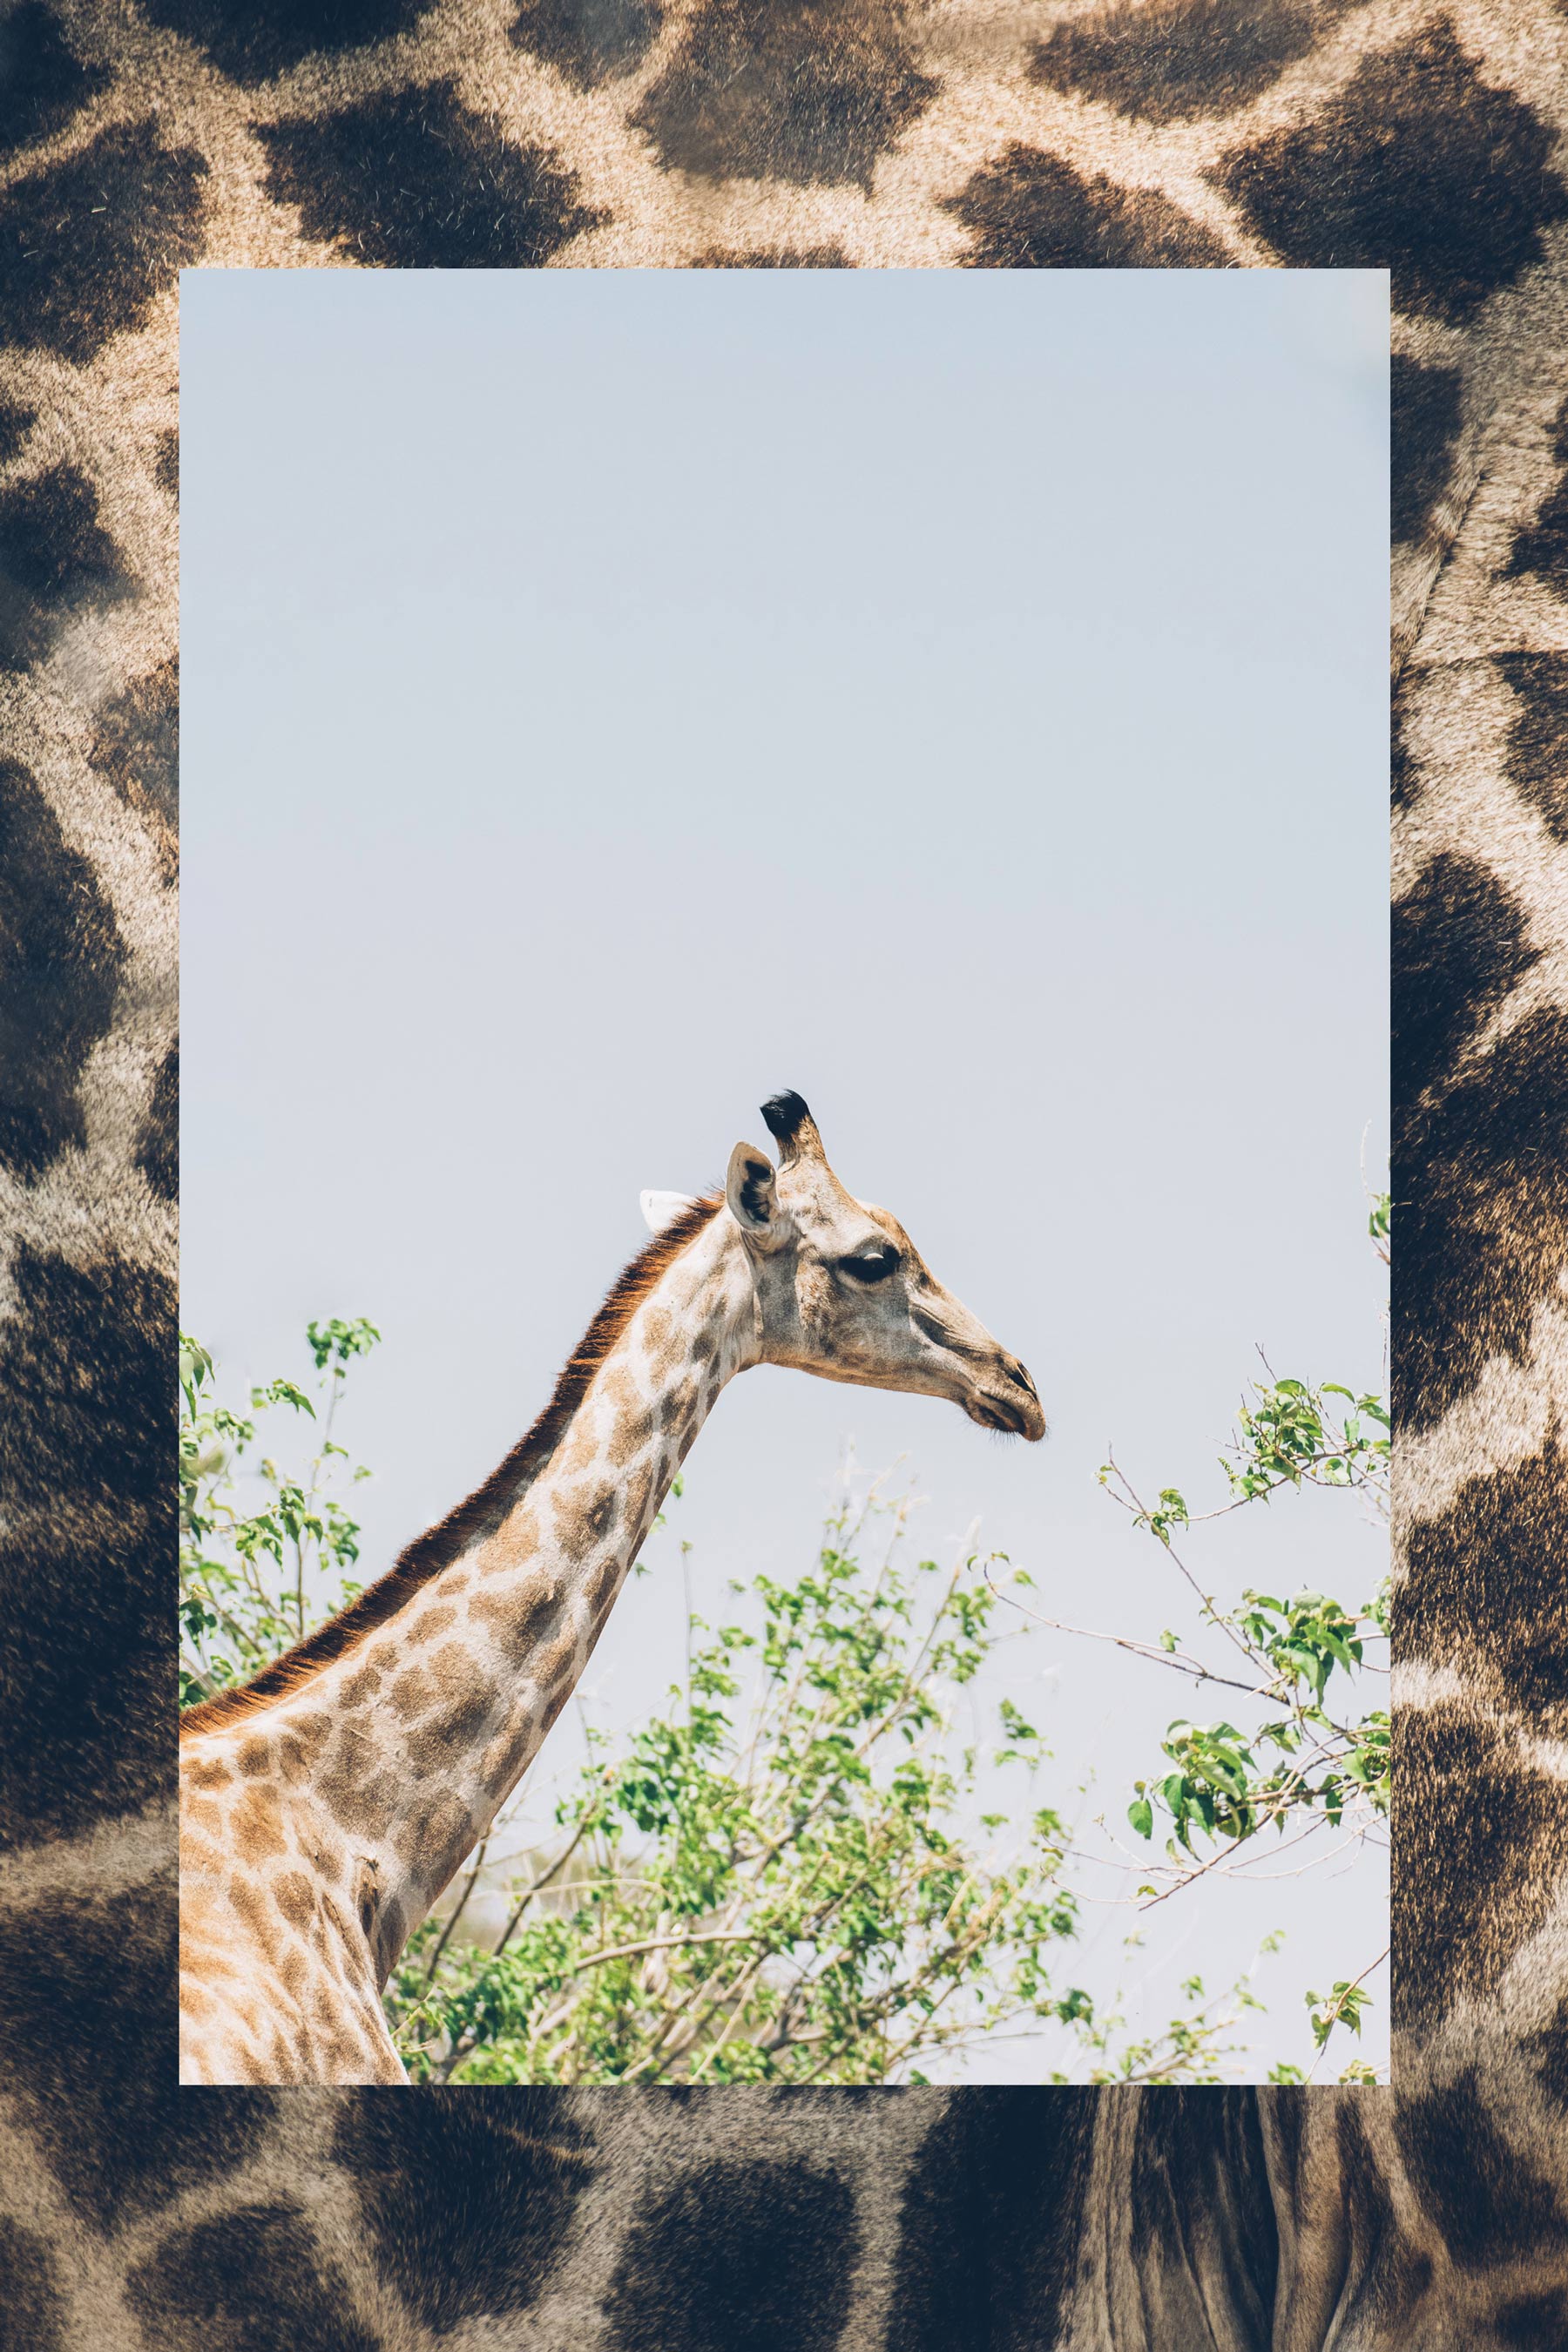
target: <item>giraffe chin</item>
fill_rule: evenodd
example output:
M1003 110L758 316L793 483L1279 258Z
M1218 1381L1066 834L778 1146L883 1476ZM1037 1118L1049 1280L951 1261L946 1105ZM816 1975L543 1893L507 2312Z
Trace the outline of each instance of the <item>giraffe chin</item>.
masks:
M1046 1423L1037 1404L1032 1416L1022 1400L1016 1402L985 1392L964 1399L963 1407L969 1418L979 1425L998 1433L1023 1438L1036 1444L1046 1435Z

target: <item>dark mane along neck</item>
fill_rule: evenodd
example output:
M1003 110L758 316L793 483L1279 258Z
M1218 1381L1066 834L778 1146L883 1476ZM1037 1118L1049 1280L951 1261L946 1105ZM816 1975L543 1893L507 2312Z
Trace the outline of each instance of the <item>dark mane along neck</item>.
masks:
M601 1365L616 1345L637 1308L680 1254L707 1226L722 1205L722 1194L695 1200L646 1244L617 1278L558 1378L552 1398L534 1423L487 1479L447 1515L405 1547L391 1568L351 1603L245 1684L215 1695L182 1713L180 1738L200 1737L274 1703L353 1648L404 1607L418 1589L499 1524L528 1482L545 1466Z

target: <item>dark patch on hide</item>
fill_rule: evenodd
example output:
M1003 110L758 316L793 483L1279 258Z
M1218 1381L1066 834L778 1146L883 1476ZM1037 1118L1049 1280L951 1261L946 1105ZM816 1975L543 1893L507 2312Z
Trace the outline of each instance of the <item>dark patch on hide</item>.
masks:
M89 1055L110 1024L126 953L117 925L86 857L67 844L52 809L28 772L14 761L0 760L0 1161L23 1179L36 1180L66 1147L83 1145L87 1129L76 1090Z
M1480 2270L1532 2254L1559 2234L1563 2218L1551 2187L1500 2135L1474 2072L1465 2072L1451 2084L1416 2097L1395 2097L1395 2130L1410 2179L1452 2259L1464 2270Z
M1436 501L1446 486L1461 423L1462 378L1458 369L1421 364L1397 352L1391 355L1391 536L1397 545L1421 538Z
M1558 2289L1536 2294L1528 2294L1507 2301L1496 2315L1495 2330L1499 2343L1512 2352L1562 2352L1562 2347L1568 2342L1568 2294Z
M145 1176L151 1190L160 1197L171 1200L177 1198L178 1176L179 1053L177 1045L170 1049L162 1061L153 1084L148 1116L137 1146L136 1163Z
M1568 656L1554 653L1510 655L1495 657L1495 667L1511 689L1518 706L1508 733L1505 765L1510 781L1538 811L1556 841L1568 843Z
M1568 470L1559 470L1553 484L1543 498L1532 522L1520 532L1504 570L1504 577L1536 577L1559 596L1568 593ZM1552 445L1552 456L1560 469L1568 469L1568 405L1566 402L1557 414Z
M1394 908L1392 1049L1397 1096L1406 1107L1450 1076L1461 1047L1475 1034L1540 955L1526 943L1523 915L1497 877L1480 864L1444 851L1426 865L1415 887Z
M1226 159L1213 173L1258 234L1291 266L1320 268L1390 268L1394 307L1456 324L1542 254L1542 231L1568 214L1568 191L1549 166L1556 133L1515 96L1487 84L1445 20L1438 20L1399 48L1365 57L1347 86L1300 128L1274 131Z
M1055 155L1013 142L955 196L942 200L976 240L964 266L991 268L1216 268L1233 266L1223 246L1210 233L1154 192L1118 187L1100 174L1087 180Z
M37 418L37 413L31 406L0 399L0 465L7 465L19 454Z
M1152 2273L1160 2281L1162 2324L1174 2341L1199 2340L1208 2327L1196 2257L1200 2242L1221 2248L1217 2266L1229 2284L1231 2323L1238 2337L1267 2341L1272 2323L1279 2255L1278 2236L1254 2090L1173 2088L1139 2105L1130 2185L1132 2253L1142 2276Z
M510 33L512 44L553 67L573 88L584 91L636 70L658 37L665 16L664 0L525 0Z
M85 365L113 334L143 323L153 302L199 254L201 189L208 166L192 149L164 149L153 121L146 121L108 128L79 152L16 182L0 199L0 317L5 320L5 341L50 351L77 365Z
M1317 31L1313 9L1286 0L1153 0L1150 5L1112 5L1058 25L1035 51L1030 79L1059 90L1107 104L1126 116L1162 124L1232 112L1250 102L1312 47Z
M0 2216L0 2352L60 2352L62 2322L64 2317L52 2256L46 2242L10 2220Z
M1534 1307L1554 1289L1568 1247L1568 1019L1550 1010L1525 1016L1484 1057L1444 1087L1472 1038L1539 956L1527 942L1523 916L1494 876L1471 861L1446 855L1433 860L1394 915L1394 1192L1402 1223L1393 1286L1395 1415L1404 1427L1427 1425L1474 1383L1490 1356L1524 1356Z
M1428 1425L1473 1386L1491 1357L1525 1360L1535 1307L1560 1296L1558 1277L1568 1254L1568 1018L1543 1011L1523 1019L1430 1114L1396 1128L1395 1191L1402 1225L1393 1282L1394 1420L1403 1429Z
M899 0L701 0L673 58L629 118L652 142L664 166L712 180L775 178L800 184L871 184L876 165L936 97L940 84L918 69L909 41L907 11Z
M466 2319L520 2313L533 2304L558 2253L574 2208L590 2175L575 2126L561 2111L558 2093L524 2087L477 2089L426 2090L410 2099L356 2098L342 2105L335 2138L335 2155L355 2179L376 2256L391 2284L429 2328L442 2334Z
M914 2157L901 2199L900 2227L888 2343L899 2352L1026 2352L1054 2340L1075 2263L1090 2168L1096 2108L1102 2093L1059 2087L1043 2097L1037 2091L977 2087L964 2090L945 2105Z
M322 54L335 58L412 28L429 7L432 0L142 0L142 12L154 23L176 32L205 50L220 69L243 86L253 87L300 64L309 55Z
M324 116L257 125L257 135L271 157L265 186L275 201L298 205L306 238L339 244L366 265L395 268L527 268L542 266L578 234L607 217L577 203L578 179L544 147L514 145L490 121L462 106L450 81L439 81L416 89L383 94Z
M1400 1593L1398 1621L1401 1654L1468 1671L1481 1664L1500 1675L1508 1706L1561 1738L1564 1727L1560 1711L1568 1701L1568 1583L1562 1575L1563 1530L1568 1524L1568 1462L1555 1442L1513 1468L1466 1480L1448 1511L1416 1527L1410 1538L1408 1580Z
M256 2153L273 2111L273 2094L235 2090L213 2094L181 2092L175 2068L176 1927L172 1832L168 1871L123 1895L48 1896L31 1910L7 1912L1 1933L0 2029L5 2035L9 2083L63 2189L86 2221L106 2231L129 2213L145 2211L197 2184L216 2179Z
M98 716L98 729L89 755L90 765L110 782L121 800L142 818L157 848L164 880L175 879L178 859L178 760L179 718L178 666L176 659L163 665L104 705Z
M834 2352L848 2315L850 2276L858 2251L852 2195L837 2173L803 2163L718 2160L658 2191L628 2232L605 2303L612 2352L663 2352L679 2344L683 2352Z
M1551 1906L1568 1835L1568 1791L1527 1765L1504 1734L1450 1702L1425 1709L1404 1708L1394 1718L1396 1868L1393 1898L1393 2017L1395 2030L1426 2031L1441 2022L1458 1998L1489 1996L1520 1948L1538 1930Z
M80 61L67 44L58 16L39 0L21 0L0 16L0 154L58 132L108 81L105 68Z
M322 2254L304 2212L289 2203L247 2205L177 2231L130 2276L130 2301L168 2352L378 2352L378 2341L357 2324L348 2308L345 2283ZM210 2101L216 2095L186 2092L184 2099Z
M75 468L62 463L38 477L18 481L0 495L0 669L23 669L47 656L61 625L79 614L123 601L132 592L114 542L99 523L99 499L90 483Z
M166 1623L176 1535L171 1476L176 1431L169 1376L176 1330L174 1296L161 1276L110 1256L85 1269L26 1245L12 1259L13 1307L0 1327L0 1712L8 1728L0 1750L0 1811L13 1838L78 1833L101 1819L174 1797L174 1666Z

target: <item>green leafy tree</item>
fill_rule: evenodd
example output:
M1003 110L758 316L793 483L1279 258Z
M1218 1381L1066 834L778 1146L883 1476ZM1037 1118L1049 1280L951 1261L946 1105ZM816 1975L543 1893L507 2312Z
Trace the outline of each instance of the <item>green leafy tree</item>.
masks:
M1215 1997L1190 1979L1187 2011L1157 2033L1131 2041L1116 2002L1073 1980L1079 1903L1064 1876L1065 1825L1040 1793L1042 1738L1010 1697L996 1701L984 1739L958 1737L996 1642L992 1562L967 1552L949 1570L908 1557L909 1500L889 1503L876 1491L833 1514L812 1570L796 1583L731 1583L735 1621L713 1629L688 1611L687 1675L664 1709L621 1734L588 1733L588 1758L553 1805L554 1832L511 1885L505 1927L484 1942L464 1937L464 1916L487 1874L487 1846L472 1854L444 1916L416 1933L386 1991L388 2016L416 2080L484 2083L921 2082L933 2062L980 2056L1000 2038L1023 2034L1067 2053L1047 2080L1170 2083L1221 2080L1238 2055L1233 2030L1258 2003L1247 1977ZM246 1414L218 1401L211 1357L189 1338L180 1346L181 1685L186 1705L254 1672L357 1592L358 1528L332 1489L363 1477L331 1433L349 1368L380 1336L363 1320L309 1326L314 1380L253 1388ZM260 1417L279 1412L316 1442L299 1469L256 1452Z
M651 1721L618 1738L590 1732L588 1759L555 1809L557 1838L514 1889L510 1918L490 1948L453 1944L453 1927L479 1876L471 1870L453 1916L415 1937L389 1990L389 2015L416 2078L470 2083L919 2083L933 2058L981 2052L998 2038L1065 2027L1081 2063L1051 2080L1215 2080L1230 2053L1224 2037L1251 1997L1244 1986L1215 2002L1193 1981L1194 2013L1133 2048L1070 1975L1079 1906L1061 1877L1066 1832L1057 1811L1039 1801L1040 1735L1008 1697L999 1700L984 1746L956 1741L957 1705L997 1642L985 1561L968 1554L948 1571L905 1557L909 1506L873 1495L833 1515L812 1570L790 1586L762 1576L730 1586L737 1621L714 1629L690 1617L687 1682ZM1017 1781L1002 1809L979 1811L981 1764Z
M216 1398L212 1359L199 1342L182 1333L179 1352L179 1703L184 1707L248 1677L355 1596L359 1528L333 1489L372 1475L353 1465L331 1433L350 1365L379 1342L376 1327L359 1318L309 1324L305 1338L315 1372L308 1387L282 1378L251 1388L249 1413L237 1413ZM319 1443L301 1470L290 1475L268 1454L250 1466L246 1460L257 1444L258 1418L281 1410L308 1418L320 1430ZM236 1473L247 1474L252 1508L242 1507Z
M1229 1497L1206 1512L1192 1512L1181 1490L1165 1487L1148 1504L1112 1457L1100 1471L1100 1483L1161 1547L1185 1584L1202 1649L1167 1627L1153 1644L1123 1636L1094 1635L1186 1677L1194 1692L1225 1692L1227 1713L1201 1720L1185 1712L1168 1723L1159 1767L1135 1781L1126 1817L1137 1838L1163 1847L1138 1896L1145 1907L1163 1902L1215 1872L1245 1867L1267 1832L1274 1832L1273 1851L1294 1850L1324 1834L1385 1845L1391 1791L1390 1717L1385 1697L1386 1665L1367 1654L1389 1636L1389 1580L1350 1607L1322 1590L1302 1590L1283 1598L1248 1586L1232 1601L1208 1591L1185 1556L1186 1535L1204 1523L1310 1486L1354 1496L1377 1520L1388 1519L1391 1448L1388 1414L1382 1397L1332 1383L1269 1376L1245 1394L1220 1464ZM1385 1949L1355 1978L1306 1996L1319 2061L1337 2028L1357 2034L1371 1998L1363 1982L1388 1956ZM1388 1263L1391 1202L1382 1193L1373 1200L1368 1232L1380 1258ZM1365 2061L1351 2061L1341 2080L1375 2080ZM1280 2064L1270 2080L1306 2081L1300 2068ZM1066 1633L1092 1631L1040 1618Z

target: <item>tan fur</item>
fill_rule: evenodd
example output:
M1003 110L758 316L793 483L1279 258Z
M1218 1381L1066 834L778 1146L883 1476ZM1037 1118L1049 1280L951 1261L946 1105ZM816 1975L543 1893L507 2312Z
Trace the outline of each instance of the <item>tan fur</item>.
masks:
M546 1463L599 1368L612 1352L632 1315L680 1251L722 1205L716 1196L697 1201L663 1232L654 1235L619 1276L560 1376L549 1403L518 1444L478 1489L403 1551L392 1568L362 1592L350 1606L316 1630L244 1685L216 1694L183 1713L180 1725L181 1741L201 1738L300 1687L324 1665L343 1655L405 1607L416 1591L458 1555L492 1510L500 1494L513 1495L527 1475Z
M379 1991L405 1941L514 1790L577 1682L672 1478L725 1380L758 1360L952 1397L983 1422L1039 1436L1045 1424L1026 1374L931 1276L893 1221L852 1201L816 1148L786 1154L770 1223L713 1198L693 1204L626 1269L558 1382L549 1408L480 1489L414 1546L361 1601L243 1689L192 1710L181 1728L189 1878L183 1898L182 2075L187 2081L388 2083L405 2079L379 2009ZM872 1286L842 1268L891 1236L901 1253L898 1274ZM745 1154L750 1187L760 1197L759 1156Z

